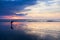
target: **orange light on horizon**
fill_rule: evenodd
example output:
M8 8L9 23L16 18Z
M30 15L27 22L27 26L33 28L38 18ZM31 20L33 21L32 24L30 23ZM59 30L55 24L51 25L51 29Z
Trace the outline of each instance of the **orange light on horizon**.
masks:
M3 16L3 19L25 19L25 17L23 16L18 16L14 15L12 16Z

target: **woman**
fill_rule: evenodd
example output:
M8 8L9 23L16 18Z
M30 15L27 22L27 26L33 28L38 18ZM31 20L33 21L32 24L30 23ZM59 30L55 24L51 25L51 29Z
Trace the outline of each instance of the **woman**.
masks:
M13 29L13 21L11 21L11 29Z

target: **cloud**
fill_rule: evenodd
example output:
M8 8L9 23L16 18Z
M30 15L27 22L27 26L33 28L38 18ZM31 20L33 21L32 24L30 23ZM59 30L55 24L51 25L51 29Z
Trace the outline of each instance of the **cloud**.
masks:
M36 0L22 0L18 1L20 0L15 0L14 2L12 1L8 1L4 0L6 1L0 1L0 16L3 15L15 15L15 12L18 12L22 10L27 6L34 5L36 2Z
M41 3L41 0L37 0L37 3L35 5L26 7L26 9L29 9L30 7L31 10L36 9L38 11L43 11L48 10L46 11L51 10L49 11L53 10L60 9L60 5L57 4L59 4L57 0L47 1L49 2L43 1ZM50 4L49 5L49 3L50 3Z
M22 11L22 13L27 13L26 17L27 16L33 18L38 18L36 17L40 18L38 17L46 18L60 18L59 16L60 14L60 7L59 3L60 5L59 0L37 0L35 5L25 7L24 10L31 9L28 11ZM19 13L21 13L20 11ZM47 14L48 14L48 15L47 16ZM51 17L51 16L52 16L53 17Z
M6 3L2 2L4 3L1 2L0 12L1 14L0 15L16 15L17 14L21 16L20 14L27 14L25 16L28 18L41 18L39 17L44 18L60 18L59 16L60 14L60 0L28 0L30 1L26 0L19 0L21 1L18 0L18 3L17 1L15 2L8 2ZM47 14L48 14L48 15L47 16ZM41 15L42 15L42 16L41 17ZM54 15L54 16L53 17L53 15Z

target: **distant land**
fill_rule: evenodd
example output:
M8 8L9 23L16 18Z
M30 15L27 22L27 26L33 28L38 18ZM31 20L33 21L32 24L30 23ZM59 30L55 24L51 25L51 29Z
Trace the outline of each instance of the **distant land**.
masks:
M8 22L12 21L17 22L60 22L60 20L58 19L55 20L51 19L0 19L0 22Z

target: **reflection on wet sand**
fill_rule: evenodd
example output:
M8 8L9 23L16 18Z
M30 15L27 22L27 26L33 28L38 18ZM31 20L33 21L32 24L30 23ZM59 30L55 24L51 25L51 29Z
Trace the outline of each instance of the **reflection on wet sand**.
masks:
M27 34L36 35L43 37L47 35L50 35L56 37L60 34L60 22L14 22L13 24L15 28L15 30L24 30Z
M18 36L17 39L21 39L21 36L22 36L22 40L24 36L24 40L25 40L25 37L26 37L26 39L30 39L30 40L59 40L60 39L60 22L14 22L12 23L12 26L14 29L13 30L9 30L11 26L11 23L10 22L2 22L2 23L0 23L0 25L1 27L0 27L0 31L3 31L3 33L7 35L8 34L8 36L10 36L12 34L14 38L16 40L15 38L17 34ZM13 39L12 37L11 39ZM1 29L1 28L3 28ZM8 29L8 30L7 30ZM1 32L2 33L2 32ZM20 32L20 33L19 33ZM9 34L10 34L10 35ZM23 36L22 35L23 35ZM8 37L9 38L9 37ZM36 38L36 39L35 39Z

